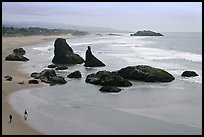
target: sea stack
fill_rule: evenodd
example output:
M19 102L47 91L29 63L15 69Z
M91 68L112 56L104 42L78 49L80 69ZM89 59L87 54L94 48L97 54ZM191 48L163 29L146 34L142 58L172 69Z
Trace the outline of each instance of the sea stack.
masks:
M74 53L72 48L66 43L66 39L61 38L57 38L55 41L54 48L54 58L52 60L53 63L58 64L80 64L84 62L84 59L77 54Z
M85 65L83 66L90 67L94 67L105 66L105 64L94 56L91 51L91 47L89 45L88 48L86 52Z
M153 31L147 30L143 30L145 31L137 31L136 33L132 34L129 35L131 36L164 36L160 33L158 33Z

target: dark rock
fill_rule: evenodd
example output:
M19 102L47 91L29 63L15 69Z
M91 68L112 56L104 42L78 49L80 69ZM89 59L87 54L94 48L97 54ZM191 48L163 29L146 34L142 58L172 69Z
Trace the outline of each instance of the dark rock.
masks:
M4 76L5 80L8 81L12 81L12 77L7 75L8 76Z
M40 71L40 76L51 77L57 76L55 72L55 70L51 69L47 69L43 70L41 73Z
M51 68L56 68L58 66L54 64L51 64L46 67Z
M17 55L23 55L27 52L22 48L17 48L13 50L13 54L14 53Z
M89 45L88 48L86 52L86 57L84 66L89 67L94 67L105 66L105 64L98 59L93 55L91 51L91 47Z
M65 66L57 66L59 67L55 68L55 70L65 70L69 68Z
M88 83L95 84L95 85L110 86L114 86L125 87L132 86L132 83L131 83L127 80L123 78L116 73L115 72L103 71L99 71L99 72L88 75L85 81Z
M70 46L66 43L66 39L61 38L57 38L54 45L54 58L52 60L53 63L58 64L80 64L84 62L84 59L77 54L75 54Z
M5 59L5 60L10 61L29 61L29 59L23 56L14 54L12 53L13 54L9 54Z
M147 30L149 31L143 30L145 31L137 31L136 33L132 34L129 35L131 36L164 36L160 33L158 33L151 31Z
M53 85L53 83L56 84L66 84L67 83L65 79L63 77L59 76L54 76L53 78L52 76L50 80Z
M99 91L109 93L117 93L121 91L121 89L117 87L113 86L104 86L100 88Z
M126 79L137 80L149 82L169 82L175 79L171 74L164 70L158 68L154 68L150 66L144 65L140 65L136 66L129 66L118 71L118 74L122 77Z
M50 84L50 85L63 84L67 83L65 79L63 77L59 76L56 75L55 70L51 69L47 69L43 70L43 71L39 73L35 72L31 74L31 78L32 77L36 79L40 79L41 81L42 82Z
M33 73L32 72L30 76L37 79L40 77L40 73L34 72Z
M10 61L29 61L29 59L23 56L26 52L25 51L23 48L16 48L18 49L14 49L12 54L9 54L5 59L5 60Z
M31 84L39 84L39 81L34 79L33 80L29 80L28 83Z
M195 72L193 71L185 71L180 75L183 77L194 77L199 75Z
M23 80L22 82L18 82L18 84L25 84Z
M50 78L51 77L42 76L38 79L42 80L40 81L46 83L51 83Z
M81 72L79 71L75 71L71 73L66 77L71 78L81 78Z

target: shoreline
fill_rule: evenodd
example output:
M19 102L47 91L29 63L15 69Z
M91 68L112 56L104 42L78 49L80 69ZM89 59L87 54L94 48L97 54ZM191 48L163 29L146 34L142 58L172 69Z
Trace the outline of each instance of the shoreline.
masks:
M28 80L30 79L30 74L27 73L20 70L21 64L24 62L14 61L5 61L5 57L9 54L12 53L13 49L23 47L31 46L45 43L56 40L56 38L61 37L63 37L67 39L76 37L78 36L59 35L61 36L36 36L6 37L2 37L2 134L5 135L37 135L44 134L32 128L27 124L23 121L23 113L22 111L22 116L15 112L15 111L9 103L9 98L11 94L17 91L22 90L34 88L38 88L46 86L42 83L36 84L38 85L32 84L28 84ZM11 81L5 81L4 76L8 75L12 76L13 80ZM13 121L12 123L8 123L9 119L8 117L11 113L13 116ZM22 84L18 84L18 82L22 82L23 81L26 83Z

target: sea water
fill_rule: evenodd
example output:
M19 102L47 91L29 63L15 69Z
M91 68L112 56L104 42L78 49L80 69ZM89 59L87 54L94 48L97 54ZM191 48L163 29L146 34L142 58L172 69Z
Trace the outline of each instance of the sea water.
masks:
M25 107L30 114L26 122L34 128L46 134L201 134L202 130L202 37L202 33L164 33L163 37L143 37L130 36L126 33L121 33L121 36L112 36L108 35L98 36L88 36L71 39L67 39L67 43L73 48L74 52L85 58L85 52L88 46L90 46L94 55L105 63L105 67L88 68L83 66L85 64L69 65L67 70L56 70L57 74L65 77L67 84L55 86L48 86L39 89L19 91L11 95L11 104L18 113L23 114ZM159 83L132 81L133 86L122 88L122 92L115 94L105 94L98 91L101 86L85 83L86 75L102 70L115 71L127 66L134 66L136 65L149 65L153 67L164 69L170 73L175 77L174 81L166 83ZM30 47L25 47L26 55L30 61L23 64L21 70L25 71L30 74L33 72L40 72L48 66L54 56L54 41L48 43L37 45ZM194 70L200 76L188 78L181 77L182 72L186 70ZM82 79L70 79L66 76L75 70L79 70L82 74Z

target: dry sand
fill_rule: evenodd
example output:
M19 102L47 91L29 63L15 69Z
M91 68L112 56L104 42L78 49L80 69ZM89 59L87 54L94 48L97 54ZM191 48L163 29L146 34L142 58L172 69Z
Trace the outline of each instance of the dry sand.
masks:
M36 85L34 84L28 84L28 80L30 79L30 74L27 74L22 72L18 69L19 67L23 62L13 61L5 61L5 57L9 54L12 53L14 48L29 46L37 44L45 43L46 42L53 41L53 43L55 39L59 37L64 38L70 38L72 36L67 36L63 35L65 36L38 36L18 37L2 37L2 134L5 135L20 135L18 134L25 135L36 135L43 134L33 129L28 125L24 123L23 118L23 112L22 111L22 115L17 114L8 103L8 98L10 94L16 91L24 89L33 88L38 88L42 86L45 86L41 83ZM12 76L13 80L11 81L5 81L4 76L5 76L8 75ZM8 123L10 114L14 115L13 116L13 120L12 123ZM23 80L25 84L18 84L18 82L22 82Z

